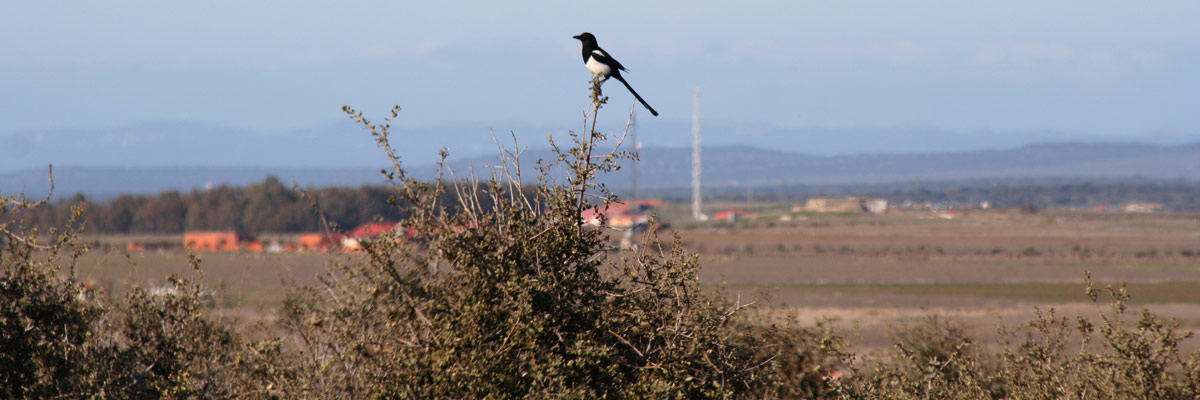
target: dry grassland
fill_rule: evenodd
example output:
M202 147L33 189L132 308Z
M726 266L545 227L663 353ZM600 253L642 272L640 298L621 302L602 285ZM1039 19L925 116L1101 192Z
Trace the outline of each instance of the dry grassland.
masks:
M1178 318L1186 328L1200 328L1200 214L1128 214L1061 212L1033 214L999 211L972 211L953 214L913 212L878 215L795 215L792 221L781 221L768 211L756 221L676 227L687 248L701 254L702 281L714 288L723 286L729 295L768 302L774 312L794 313L803 321L834 317L861 350L877 350L887 345L889 328L933 312L962 320L985 342L994 341L996 327L1016 325L1033 317L1034 308L1054 308L1067 315L1095 316L1101 311L1084 296L1083 271L1090 271L1097 283L1129 282L1133 308L1149 307L1164 316ZM251 320L271 320L289 285L315 285L332 257L357 257L311 253L203 253L202 272L224 314ZM126 253L118 250L95 250L80 260L78 275L118 295L133 285L159 286L168 274L192 275L187 255L180 251ZM87 238L96 242L118 244L132 237L108 236ZM174 237L137 237L141 240L170 240ZM1193 338L1185 350L1200 348Z

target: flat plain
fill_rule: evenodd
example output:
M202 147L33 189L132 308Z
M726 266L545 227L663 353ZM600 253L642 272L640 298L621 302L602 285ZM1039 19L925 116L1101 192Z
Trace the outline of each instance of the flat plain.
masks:
M1055 309L1061 315L1091 317L1095 322L1108 308L1104 294L1095 305L1085 294L1087 272L1097 287L1128 285L1130 311L1136 313L1145 307L1165 318L1176 318L1185 329L1200 328L1200 216L1193 214L1134 214L1070 211L1031 213L998 210L916 211L886 214L799 215L786 222L773 217L715 227L691 226L678 231L686 245L702 254L702 281L744 298L759 298L776 310L797 313L804 321L832 318L851 333L860 348L879 349L889 346L889 331L922 315L935 314L958 319L985 344L995 344L999 338L996 328L1017 326L1035 317L1035 310ZM1189 351L1200 347L1194 338L1184 345Z
M1200 328L1200 214L1133 214L1073 211L1026 213L1013 210L902 211L885 214L799 214L760 208L757 217L736 222L678 223L661 234L677 234L686 248L701 255L701 283L732 298L762 303L767 311L794 314L805 323L831 318L859 350L875 351L887 348L891 329L931 313L959 320L986 345L998 341L998 327L1012 327L1034 318L1035 309L1056 309L1060 315L1097 317L1108 310L1103 297L1094 305L1085 294L1085 270L1099 287L1127 284L1132 312L1146 307L1164 317L1177 319L1185 329ZM286 253L200 253L201 272L223 315L248 320L272 320L290 285L317 285L332 259L354 261L358 254ZM138 237L109 235L84 237L101 245L80 259L76 275L118 295L132 286L152 287L163 284L169 274L194 275L186 253L180 250L125 252L119 244L133 240L173 240L174 236ZM1200 349L1197 338L1188 340L1183 350Z

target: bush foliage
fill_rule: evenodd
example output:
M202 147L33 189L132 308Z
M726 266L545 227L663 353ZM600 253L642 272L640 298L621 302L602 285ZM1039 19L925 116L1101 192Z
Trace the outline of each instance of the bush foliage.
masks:
M574 145L555 160L538 160L543 174L536 193L525 193L520 181L520 152L504 152L505 169L481 188L473 181L450 177L447 184L420 182L405 176L390 148L390 121L375 126L348 107L346 111L369 129L396 164L392 174L412 241L388 236L366 244L367 264L341 264L322 288L297 292L286 304L285 322L302 340L296 381L288 389L313 398L619 398L721 398L745 396L771 379L769 343L760 340L757 327L736 325L734 315L741 306L704 293L697 284L697 258L650 234L637 252L613 253L604 232L581 224L580 212L596 206L588 201L596 195L602 204L614 199L591 179L615 167L621 153L594 150L606 137L592 127L588 133L572 135ZM453 213L436 204L445 191L453 191L459 201ZM544 172L561 164L573 171L565 181L555 181ZM592 116L604 103L596 83Z
M1081 316L1071 319L1057 315L1054 309L1035 311L1035 318L1022 327L1000 330L1004 337L997 351L985 351L954 322L934 317L900 330L894 354L885 361L874 362L868 369L853 371L854 378L837 382L835 390L839 398L948 399L1196 399L1200 394L1200 352L1186 357L1179 352L1179 343L1192 336L1191 332L1182 332L1175 320L1163 320L1148 310L1140 311L1135 322L1130 320L1126 306L1129 296L1123 287L1105 289L1111 298L1110 311L1099 314L1099 323ZM1097 304L1101 294L1088 277L1086 294Z

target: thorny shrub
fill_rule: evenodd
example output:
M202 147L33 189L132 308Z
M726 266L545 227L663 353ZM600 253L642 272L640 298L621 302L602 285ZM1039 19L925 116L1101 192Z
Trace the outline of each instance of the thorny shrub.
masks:
M1129 295L1123 285L1105 289L1110 298L1108 311L1098 313L1099 323L1080 315L1072 319L1058 315L1054 309L1035 311L1035 318L1022 327L1000 329L1003 337L998 351L985 351L955 323L938 317L930 317L919 323L898 330L895 352L888 358L877 360L866 369L852 368L852 378L836 381L834 389L842 399L886 398L897 399L1200 399L1200 352L1186 357L1179 352L1179 344L1192 336L1192 332L1181 330L1177 321L1163 319L1148 310L1142 310L1133 321L1127 309ZM1089 276L1086 280L1086 295L1099 307L1101 294Z
M83 207L74 208L70 225L63 230L51 229L48 242L39 241L40 232L23 224L22 212L45 203L9 196L0 198L0 372L0 398L269 398L269 391L263 391L279 352L275 341L253 342L236 333L228 322L204 315L199 278L186 279L171 276L167 293L155 295L137 287L123 299L95 298L73 279L77 260L89 247L76 236L83 227ZM200 260L192 258L192 266L198 266Z
M488 181L456 178L443 162L445 181L421 182L406 175L391 147L390 125L398 110L384 124L373 124L347 106L346 113L369 129L394 163L388 174L397 189L397 203L408 217L402 230L364 245L366 261L347 260L326 276L324 287L299 290L288 298L284 318L301 357L295 376L279 384L300 397L343 398L615 398L681 399L745 397L774 380L774 344L757 333L768 329L739 323L735 314L744 307L702 290L697 281L698 258L650 232L634 252L614 252L604 231L583 225L580 213L616 200L594 181L595 175L617 169L616 159L632 156L619 151L620 142L607 152L597 149L607 137L595 128L595 116L605 101L598 81L593 81L591 123L582 134L572 133L573 147L564 150L551 141L558 159L538 161L539 183L534 194L521 185L520 149L502 150L500 171ZM450 213L435 200L452 190L459 202ZM555 180L550 171L564 167L568 172L565 180Z

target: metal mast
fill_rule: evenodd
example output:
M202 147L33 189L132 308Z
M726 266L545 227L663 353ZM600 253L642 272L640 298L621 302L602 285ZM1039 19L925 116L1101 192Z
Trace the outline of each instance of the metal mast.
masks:
M694 220L698 220L702 219L701 206L701 145L700 122L700 88L695 88L694 93L693 116L693 125L692 129L693 137L692 201L692 212Z

